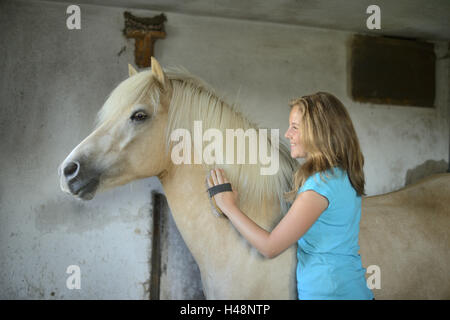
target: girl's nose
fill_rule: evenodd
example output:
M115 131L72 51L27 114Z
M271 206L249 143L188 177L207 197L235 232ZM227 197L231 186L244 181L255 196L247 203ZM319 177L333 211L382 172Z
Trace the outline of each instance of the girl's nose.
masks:
M289 134L288 136L289 128L285 133L285 135L284 133L285 138L289 139Z

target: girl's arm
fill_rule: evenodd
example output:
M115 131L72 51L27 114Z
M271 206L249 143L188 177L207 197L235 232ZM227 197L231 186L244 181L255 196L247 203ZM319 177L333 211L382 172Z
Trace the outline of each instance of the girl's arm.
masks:
M312 190L310 190L300 194L295 200L289 210L283 218L273 230L269 232L260 227L240 210L236 204L236 193L232 192L225 192L214 195L216 203L244 238L262 254L269 259L277 256L301 238L328 206L328 199ZM211 171L211 176L208 180L209 187L228 182L222 169L216 169Z

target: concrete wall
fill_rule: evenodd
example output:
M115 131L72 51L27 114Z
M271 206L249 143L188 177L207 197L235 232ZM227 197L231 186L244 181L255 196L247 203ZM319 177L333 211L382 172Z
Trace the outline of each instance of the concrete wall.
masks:
M122 35L123 9L81 5L82 30L67 30L65 23L67 4L15 1L0 2L0 91L1 107L0 130L0 298L139 299L148 298L148 289L151 229L151 190L163 191L157 178L144 179L99 195L90 202L80 202L62 193L58 187L57 167L66 156L92 129L95 115L109 93L127 74L127 63L133 63L134 40L126 40ZM155 55L163 66L182 66L208 82L231 101L237 100L251 120L284 133L287 127L288 99L321 90L333 93L349 108L366 158L367 193L371 195L389 192L433 171L446 171L449 158L449 68L447 43L437 43L437 79L436 108L399 107L356 103L351 100L347 84L348 48L351 33L283 25L166 13L168 18L166 25L167 38L156 43ZM163 259L162 298L202 298L197 269L178 234L171 218L167 215ZM66 289L66 267L73 264L79 265L82 273L81 291ZM136 10L135 15L149 16L160 13Z
M2 1L0 5L0 46L1 50L0 69L0 94L1 100L0 139L0 299L147 299L150 272L152 211L151 190L162 192L160 182L155 178L144 179L105 193L88 202L80 202L60 191L56 168L68 154L93 128L93 119L110 91L127 76L127 63L133 61L133 43L129 43L120 35L123 24L121 11L94 7L82 7L82 31L69 31L66 27L66 5L54 4ZM198 278L198 269L170 219L166 219L165 224L171 238L165 244L162 263L169 272L165 278L172 284L163 288L164 297L202 298ZM81 270L81 290L69 290L66 286L66 270L69 265L78 265ZM179 275L171 272L176 265L190 281L176 282L171 278ZM125 46L130 46L121 56L117 53Z

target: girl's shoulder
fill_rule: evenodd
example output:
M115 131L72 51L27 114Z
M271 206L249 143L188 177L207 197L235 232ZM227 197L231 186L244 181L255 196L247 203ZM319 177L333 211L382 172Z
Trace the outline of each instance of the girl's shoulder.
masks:
M305 183L308 181L318 183L329 183L337 181L344 179L347 175L346 171L342 169L339 167L334 167L332 168L324 171L316 172L306 179Z
M339 189L339 187L342 183L346 177L346 172L339 167L335 167L325 171L317 172L308 177L298 191L300 193L309 190L313 190L321 194L330 196L333 192Z

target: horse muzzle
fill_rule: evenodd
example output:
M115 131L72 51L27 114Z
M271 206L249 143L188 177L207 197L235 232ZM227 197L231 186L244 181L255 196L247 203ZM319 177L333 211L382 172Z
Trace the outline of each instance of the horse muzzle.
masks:
M84 166L78 161L72 160L63 163L59 169L61 189L65 192L77 197L83 200L90 200L94 197L100 181L100 176L95 170L91 170L85 166Z

